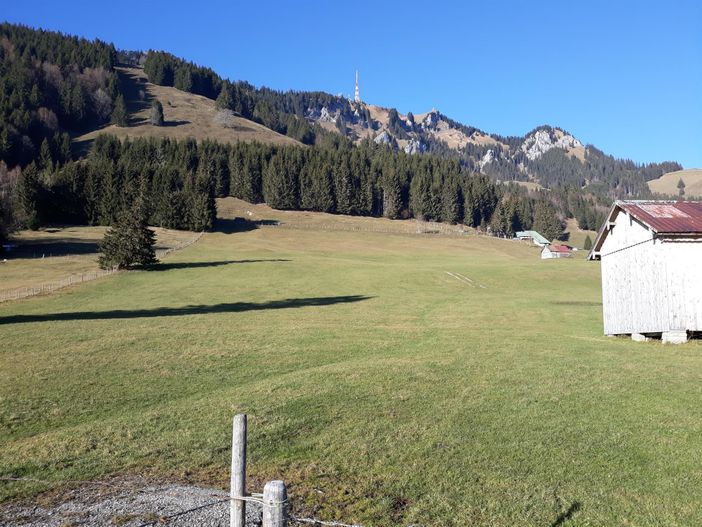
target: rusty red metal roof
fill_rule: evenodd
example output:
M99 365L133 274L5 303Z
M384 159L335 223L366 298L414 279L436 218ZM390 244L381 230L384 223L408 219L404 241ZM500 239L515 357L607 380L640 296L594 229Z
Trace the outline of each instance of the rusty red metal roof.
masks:
M570 247L569 247L565 245L549 245L549 249L553 252L570 253L571 251Z
M669 234L702 233L702 202L696 201L621 201L616 203L622 209L657 233Z

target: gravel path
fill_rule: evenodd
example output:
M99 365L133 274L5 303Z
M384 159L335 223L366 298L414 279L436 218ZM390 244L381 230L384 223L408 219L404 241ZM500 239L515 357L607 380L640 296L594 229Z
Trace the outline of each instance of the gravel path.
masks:
M52 499L50 504L14 503L0 506L0 527L46 527L111 526L134 527L149 525L197 526L208 527L229 527L229 501L224 501L178 516L173 515L222 500L227 500L227 492L180 484L149 484L137 478L103 485L88 485L67 491ZM261 526L260 504L247 502L247 527Z

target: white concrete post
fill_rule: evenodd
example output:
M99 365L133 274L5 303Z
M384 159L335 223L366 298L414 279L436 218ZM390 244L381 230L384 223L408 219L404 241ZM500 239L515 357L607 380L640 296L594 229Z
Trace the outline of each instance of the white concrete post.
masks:
M287 527L288 524L287 489L284 482L279 480L274 480L265 484L263 495L263 527Z
M237 498L245 496L246 461L247 417L245 414L236 414L233 421L231 475L230 506L230 527L245 527L246 512L245 501Z

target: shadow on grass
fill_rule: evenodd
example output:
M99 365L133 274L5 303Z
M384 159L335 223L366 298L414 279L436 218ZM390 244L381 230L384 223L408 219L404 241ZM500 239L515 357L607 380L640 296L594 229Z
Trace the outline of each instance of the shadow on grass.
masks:
M57 239L45 238L38 238L32 240L15 242L18 246L11 251L6 253L6 257L12 259L40 258L43 257L93 254L100 250L96 241L82 240L70 238Z
M191 122L192 121L184 120L172 120L168 121L164 120L163 127L176 127L181 125L190 124Z
M281 223L276 220L248 220L243 218L225 219L220 218L216 220L214 227L214 231L228 234L238 232L248 232L257 229L261 226L279 225Z
M289 259L249 259L245 260L212 261L196 262L186 262L160 263L148 268L151 271L161 271L183 269L218 267L233 264L239 264L265 262L289 262Z
M579 301L575 300L573 301L555 301L551 302L552 305L575 306L602 306L602 302L586 301Z
M345 303L353 303L373 298L365 295L348 295L343 296L296 298L270 301L261 303L243 302L226 303L210 305L192 305L180 307L162 307L151 309L71 312L30 315L13 315L0 318L0 325L36 322L86 320L130 319L227 313L231 313L324 306Z
M566 522L570 520L582 507L581 503L575 500L571 505L566 512L560 514L556 519L549 527L558 527L562 525Z

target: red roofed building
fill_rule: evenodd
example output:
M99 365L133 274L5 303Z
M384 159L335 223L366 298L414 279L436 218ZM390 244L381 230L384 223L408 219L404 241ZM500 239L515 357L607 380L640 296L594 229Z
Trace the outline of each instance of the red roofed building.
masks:
M702 202L668 201L616 201L599 233L588 258L601 261L604 331L608 335L627 334L638 340L660 336L664 341L677 343L686 341L688 337L702 331Z
M570 258L573 256L571 248L565 245L557 245L551 244L544 247L541 252L541 259L564 258Z

